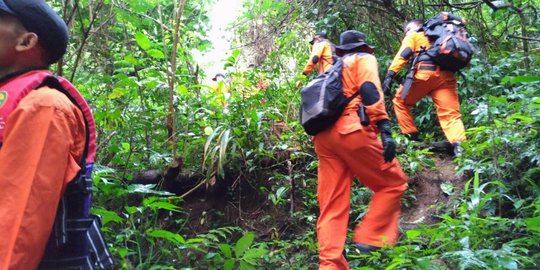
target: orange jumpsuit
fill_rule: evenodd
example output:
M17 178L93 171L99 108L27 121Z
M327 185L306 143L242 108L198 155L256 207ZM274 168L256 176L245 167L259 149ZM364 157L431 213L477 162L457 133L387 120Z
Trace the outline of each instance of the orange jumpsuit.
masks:
M466 140L464 126L461 119L459 99L457 92L456 78L453 72L442 70L437 66L427 61L418 63L412 86L405 99L402 99L402 95L403 85L400 85L393 100L395 113L402 133L409 134L418 132L409 108L425 96L430 95L435 105L439 122L446 137L450 143L460 142ZM396 75L407 63L413 57L413 53L420 51L422 47L428 48L430 45L429 41L423 32L412 32L405 37L399 50L388 70L393 71Z
M213 93L215 98L217 102L223 106L226 109L229 105L228 100L230 96L230 92L228 87L224 80L223 82L223 80L217 82L213 88Z
M323 40L314 44L312 50L311 54L305 67L303 73L307 74L312 72L315 66L319 67L318 68L318 74L321 74L328 70L333 64L332 51L332 47L331 43L327 40ZM314 56L317 60L317 64L313 62Z
M3 143L0 154L0 270L13 269L36 269L40 261L50 234L61 195L68 182L75 177L80 168L79 164L85 145L85 127L83 115L77 107L61 92L47 87L43 87L36 91L32 91L20 101L17 107L9 116L6 123Z
M388 118L385 108L378 72L378 64L376 59L372 54L346 56L344 60L343 76L344 92L346 96L351 96L355 92L366 82L370 82L376 87L375 91L378 99L373 104L366 106L366 111L369 116L371 126L361 126L357 111L362 98L360 96L352 100L345 109L342 115L332 127L320 133L313 137L316 152L319 159L317 196L320 208L320 214L317 224L317 234L320 252L319 257L320 269L349 269L349 265L342 254L346 239L350 205L350 193L354 175L363 184L373 191L373 195L367 213L354 230L354 242L380 247L386 244L391 245L397 241L398 235L398 225L400 214L400 199L407 187L407 178L396 159L388 163L383 160L383 147L375 127L377 122Z

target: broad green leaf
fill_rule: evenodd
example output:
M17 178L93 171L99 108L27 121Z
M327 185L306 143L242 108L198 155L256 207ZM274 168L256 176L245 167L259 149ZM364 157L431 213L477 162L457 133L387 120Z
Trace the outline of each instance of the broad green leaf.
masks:
M266 249L262 248L254 248L246 251L243 257L243 259L248 260L259 258L260 258L266 255L268 252Z
M179 85L176 90L179 95L182 96L188 96L189 94L188 90L186 86L187 85Z
M227 258L232 258L232 252L231 248L229 244L222 244L218 246L224 256Z
M219 172L221 176L224 176L223 168L224 166L226 155L227 148L231 139L230 134L230 129L228 129L224 131L220 143L219 151L220 149L218 163Z
M530 123L534 123L536 120L530 117L520 114L513 114L508 118L511 119L515 119L520 120L524 122Z
M225 261L223 269L226 270L231 270L233 269L235 265L235 261L233 259L229 259Z
M235 49L232 51L232 55L234 58L238 58L239 54L240 56L240 51L239 49Z
M406 235L408 239L413 239L421 235L423 233L419 230L408 230L407 232L406 230Z
M116 249L117 252L120 256L122 258L126 257L130 251L128 251L130 250L124 247L120 247Z
M124 209L129 213L127 214L132 215L138 211L139 211L141 210L137 207L131 206L125 206Z
M144 34L141 32L137 32L135 35L135 39L138 45L144 50L148 50L151 46L151 42L149 38Z
M540 81L540 77L538 76L517 76L510 79L511 84L512 83L523 83L536 82Z
M244 253L251 245L252 244L255 237L255 234L250 232L248 233L247 233L242 237L238 240L235 246L235 254L237 258L240 258Z
M181 244L185 243L185 239L180 235L169 231L163 230L159 230L161 229L156 230L150 229L152 230L147 231L147 235L151 237L165 239L174 243Z
M131 64L137 66L135 65L139 65L139 60L131 55L126 55L124 58L127 62Z
M429 270L431 266L431 264L432 258L426 257L421 257L423 258L418 258L415 263L418 266L420 270Z
M126 152L130 150L130 144L128 142L125 142L121 143L123 151L127 151Z
M121 88L114 88L111 94L108 95L108 98L111 99L119 98L123 96L129 92L128 90Z
M155 80L150 80L152 81L147 82L145 86L145 88L150 89L152 89L159 85L159 82Z
M391 261L393 262L384 269L387 270L395 269L399 266L405 264L410 263L410 259L404 258L395 258Z
M540 234L540 217L534 217L532 218L528 218L524 220L524 222L527 226L528 230L538 235Z
M112 211L107 210L102 208L92 208L91 210L93 214L95 214L101 217L102 221L102 224L105 225L109 223L110 222L121 222L124 220L119 215Z
M276 192L276 196L279 198L285 197L284 196L285 194L288 190L288 188L284 186L280 187Z
M163 59L164 57L164 53L162 51L155 49L151 49L146 52L152 57L158 59Z
M255 270L256 268L252 265L245 261L240 261L240 269L243 270Z
M205 239L201 238L191 238L187 240L187 243L190 244L197 243L201 243L205 241Z

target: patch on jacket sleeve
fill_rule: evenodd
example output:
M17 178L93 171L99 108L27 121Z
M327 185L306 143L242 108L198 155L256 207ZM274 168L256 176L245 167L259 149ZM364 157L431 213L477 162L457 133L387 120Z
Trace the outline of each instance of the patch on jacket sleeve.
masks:
M380 98L380 97L379 93L376 87L372 82L368 81L366 81L361 85L360 90L360 95L362 99L363 104L367 106L371 105L377 102Z
M317 64L319 59L319 58L316 54L314 57L313 55L312 62L313 64Z
M413 53L412 49L407 47L408 48L406 48L401 52L400 56L405 59L409 59L412 55Z

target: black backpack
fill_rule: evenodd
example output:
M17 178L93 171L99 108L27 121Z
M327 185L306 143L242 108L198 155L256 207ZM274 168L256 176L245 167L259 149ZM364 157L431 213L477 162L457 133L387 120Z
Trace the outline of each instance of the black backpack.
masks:
M454 71L458 71L468 65L474 53L474 47L469 42L467 38L467 33L463 19L448 12L443 12L424 22L423 29L425 34L431 42L431 47L426 50L426 54L438 65L444 70Z
M343 92L342 76L343 58L340 58L329 70L313 79L306 87L301 90L300 122L307 134L311 135L315 135L324 130L332 126L335 122L340 117L343 110L349 102L359 94L359 91L347 98Z

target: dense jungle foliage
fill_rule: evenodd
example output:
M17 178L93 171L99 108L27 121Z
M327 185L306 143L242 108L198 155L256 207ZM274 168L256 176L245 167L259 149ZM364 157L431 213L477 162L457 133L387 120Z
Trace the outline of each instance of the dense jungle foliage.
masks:
M398 245L370 255L350 254L348 258L354 269L540 269L540 25L538 0L504 1L402 0L398 1L244 0L242 13L227 29L235 35L223 65L231 95L228 99L213 92L211 77L195 60L194 53L209 51L214 45L208 40L211 18L208 13L215 0L70 0L52 2L70 24L71 41L68 53L56 67L57 71L71 80L91 103L99 131L93 212L102 217L106 237L119 269L314 269L318 266L315 227L317 215L316 184L317 160L309 137L298 123L299 89L311 79L301 74L311 48L309 42L314 33L325 29L336 44L341 31L355 29L366 33L369 42L375 46L382 77L402 39L402 23L413 18L427 19L443 10L453 12L467 19L467 30L478 51L469 67L458 77L461 108L468 138L464 145L464 155L454 160L457 175L466 179L461 186L446 183L440 187L451 199L445 204L435 204L435 221L403 229ZM394 136L404 150L397 155L407 174L413 176L425 171L437 171L435 160L442 158L428 149L412 147L394 124ZM427 98L414 107L417 122L428 142L443 139L431 101ZM352 193L351 228L362 217L370 197L369 190L357 186ZM412 187L403 200L403 208L410 207L419 196Z

